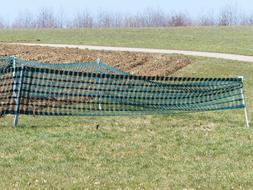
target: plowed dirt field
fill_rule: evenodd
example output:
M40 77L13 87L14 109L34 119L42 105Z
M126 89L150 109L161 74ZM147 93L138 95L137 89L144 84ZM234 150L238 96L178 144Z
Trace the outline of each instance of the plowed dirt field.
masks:
M35 46L9 45L8 44L0 44L0 56L15 56L19 58L32 61L36 61L48 63L71 63L78 62L95 61L98 57L104 63L135 75L167 76L188 65L192 63L191 59L185 56L179 55L168 55L150 54L142 53L122 52L102 51L86 50L82 50L75 48L58 48Z

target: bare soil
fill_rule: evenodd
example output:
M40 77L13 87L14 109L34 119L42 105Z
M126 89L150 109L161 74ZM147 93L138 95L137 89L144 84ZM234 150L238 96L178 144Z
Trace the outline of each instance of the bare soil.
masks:
M188 57L181 55L173 55L151 54L143 53L121 52L103 51L85 50L81 50L77 48L58 48L35 46L24 46L20 45L0 44L0 56L15 56L21 59L32 61L36 61L48 63L73 63L78 62L95 61L98 57L104 63L135 75L165 76L172 74L178 70L194 62Z

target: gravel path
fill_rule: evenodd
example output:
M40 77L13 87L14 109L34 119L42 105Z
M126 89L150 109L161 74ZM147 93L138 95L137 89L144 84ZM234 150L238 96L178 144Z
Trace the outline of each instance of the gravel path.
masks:
M50 44L20 43L14 43L18 45L38 46L58 47L61 48L67 47L68 48L76 48L83 49L96 50L115 51L139 52L144 53L149 53L168 54L181 54L185 55L203 57L216 58L228 60L232 60L246 62L253 62L253 56L248 56L232 54L220 53L205 52L195 51L174 50L158 49L138 48L119 47L99 46L81 45L77 45L57 44Z

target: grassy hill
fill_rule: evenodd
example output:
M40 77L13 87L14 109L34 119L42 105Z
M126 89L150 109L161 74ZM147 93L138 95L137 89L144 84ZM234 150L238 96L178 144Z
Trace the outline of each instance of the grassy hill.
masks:
M234 27L199 27L155 28L131 29L40 29L42 30L32 29L6 30L0 30L0 42L25 42L48 43L73 44L99 45L122 46L135 47L158 48L170 49L193 50L216 52L222 52L249 55L253 55L253 27Z

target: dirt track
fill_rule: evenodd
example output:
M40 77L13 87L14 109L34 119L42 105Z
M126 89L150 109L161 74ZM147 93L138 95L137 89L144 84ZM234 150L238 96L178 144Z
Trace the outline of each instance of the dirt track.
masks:
M185 56L177 55L169 55L155 54L145 53L125 52L103 51L87 50L83 50L76 48L55 48L51 47L31 46L16 45L4 44L0 44L0 56L15 56L19 58L27 60L38 61L48 63L66 63L77 62L94 61L99 57L102 61L102 62L125 71L136 75L140 75L165 76L169 75L182 68L192 63L192 60Z

